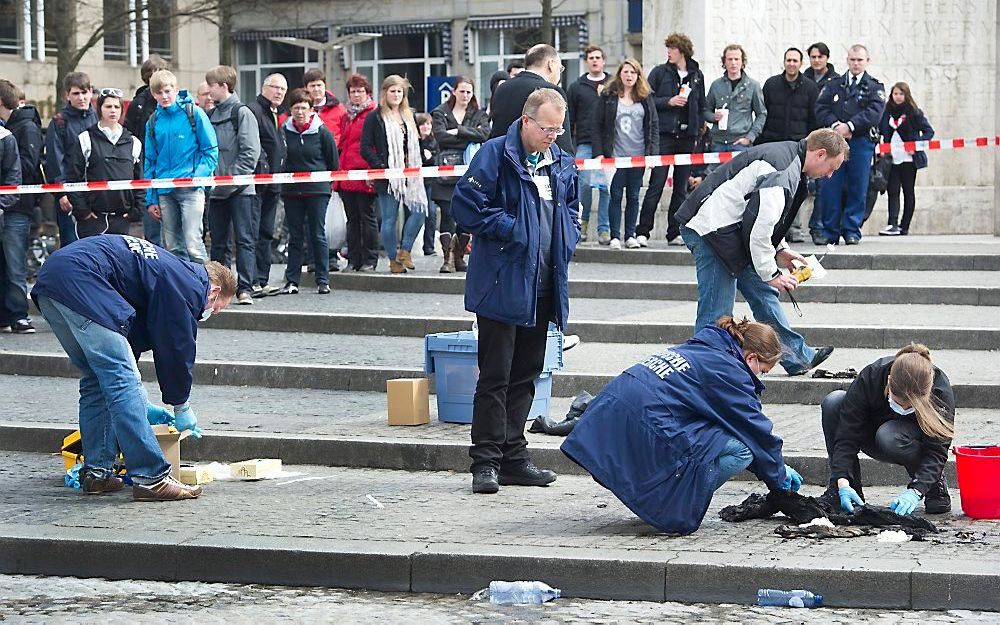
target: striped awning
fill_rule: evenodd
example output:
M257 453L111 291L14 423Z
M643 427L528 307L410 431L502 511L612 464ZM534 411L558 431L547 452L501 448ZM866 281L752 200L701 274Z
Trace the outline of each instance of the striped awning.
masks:
M339 35L350 34L362 32L378 33L389 36L396 35L440 33L442 42L442 53L447 63L451 64L452 40L452 25L450 21L434 21L432 22L417 22L382 24L354 24L336 27ZM349 70L343 48L340 52L340 64L343 69Z
M479 18L468 19L463 34L464 54L467 62L472 63L471 42L471 35L474 30L517 30L541 27L541 15L537 16L518 16ZM553 28L577 26L578 32L578 45L581 53L589 43L589 30L586 14L571 14L569 15L553 15L552 20Z
M233 34L234 41L261 41L270 39L272 37L291 37L303 39L309 39L325 43L328 39L328 28L285 28L286 29L251 30L239 31Z

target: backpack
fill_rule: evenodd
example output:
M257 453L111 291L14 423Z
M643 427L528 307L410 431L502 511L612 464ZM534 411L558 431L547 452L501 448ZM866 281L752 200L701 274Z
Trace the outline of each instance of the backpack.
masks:
M241 109L246 108L253 114L252 110L246 103L240 103L238 106L234 107L228 120L223 120L219 121L211 120L213 127L228 123L232 124L235 133L239 133L239 113ZM267 160L265 152L261 149L254 171L255 174L266 173L270 173L270 165Z
M149 136L153 149L154 153L158 152L157 147L157 142L155 132L155 123L159 107L156 107L148 119L149 132ZM194 103L189 102L182 105L195 137L197 137L197 128L194 109Z

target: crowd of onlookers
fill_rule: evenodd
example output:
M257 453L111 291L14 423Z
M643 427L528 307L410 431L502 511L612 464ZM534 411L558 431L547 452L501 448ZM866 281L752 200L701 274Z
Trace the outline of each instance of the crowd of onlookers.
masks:
M563 66L557 54L530 55L490 78L490 106L482 107L472 79L458 77L448 100L428 113L416 113L409 102L410 83L398 74L386 77L377 91L363 74L349 76L345 102L328 89L322 70L306 70L301 86L291 89L281 72L266 76L254 101L243 103L236 94L237 70L226 65L213 68L192 94L182 87L163 59L153 54L141 67L142 85L128 102L119 88L94 89L86 73L70 72L61 85L65 102L43 135L39 115L13 83L0 79L0 184L92 181L467 164L483 141L503 135L522 114L514 105L542 86L554 87L567 98L568 114L557 144L580 158L665 155L705 151L740 152L763 142L801 140L816 127L832 127L849 141L851 158L833 177L809 186L814 203L807 226L813 242L857 244L874 200L867 186L877 141L892 143L888 172L889 218L882 235L908 235L913 212L915 171L928 163L924 152L905 153L901 142L930 139L934 133L904 82L896 83L889 92L865 71L869 54L862 44L849 48L847 72L837 74L825 43L785 50L784 71L761 84L747 74L747 53L738 43L726 46L721 55L722 76L708 83L687 35L673 32L665 40L667 59L647 73L636 59L626 59L609 74L603 49L592 45L583 51L587 71L561 91ZM443 255L441 273L464 272L471 236L456 223L450 208L456 177L414 178L236 186L159 188L142 191L98 191L54 194L60 246L82 237L141 230L145 238L186 259L203 263L210 259L237 266L239 304L251 304L256 297L298 293L303 265L314 271L317 293L330 293L329 272L340 270L341 251L348 271L375 272L383 251L393 275L415 270L411 253L420 233L423 254L434 255L439 242ZM653 167L640 205L644 168L581 171L580 190L584 241L587 237L597 194L596 241L613 249L647 247L668 175L668 167ZM0 327L19 333L33 332L27 309L27 248L39 195L0 196L4 216L0 250ZM670 245L683 245L674 213L711 167L673 166L666 237ZM279 210L283 206L287 259L282 286L269 284ZM342 207L347 222L344 241L327 240L327 211ZM792 243L804 239L797 220L787 237Z

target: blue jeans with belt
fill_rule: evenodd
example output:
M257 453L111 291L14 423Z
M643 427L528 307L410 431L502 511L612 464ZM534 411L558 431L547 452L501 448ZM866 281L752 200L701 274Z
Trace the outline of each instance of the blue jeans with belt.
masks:
M98 479L107 479L113 475L113 464L119 448L125 459L129 474L136 483L143 485L154 484L170 473L171 468L164 456L146 417L147 396L130 346L125 337L75 312L56 301L44 296L38 296L39 309L72 363L81 371L79 417L84 459L84 472Z

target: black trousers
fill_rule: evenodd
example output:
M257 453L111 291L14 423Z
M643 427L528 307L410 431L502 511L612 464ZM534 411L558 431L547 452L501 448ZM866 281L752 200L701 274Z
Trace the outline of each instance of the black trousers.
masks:
M913 161L892 166L890 172L888 183L888 225L898 225L903 232L908 232L915 208L915 187L916 167ZM902 191L903 199L903 210L901 222L897 221L900 213L900 191Z
M668 167L656 167L651 170L647 191L642 204L636 235L649 237L654 225L655 214L661 199L668 174ZM675 218L676 212L687 196L687 180L691 169L690 165L674 166L672 193L668 209L668 219L667 240L680 236L679 225ZM694 152L696 137L664 135L660 135L660 155Z
M276 210L280 195L280 191L258 186L257 200L260 204L260 217L255 252L256 269L255 274L255 283L260 286L266 286L268 282L270 273L276 214Z
M449 233L455 235L468 234L454 219L451 209L451 200L446 201L436 201L441 215L440 226L440 233Z
M914 421L899 418L888 421L879 427L872 438L862 443L861 450L870 457L879 461L903 466L912 478L918 469L922 458L921 449L922 432ZM839 428L841 407L846 395L845 390L834 390L821 403L822 424L828 457L832 458ZM852 487L863 497L859 459L855 457L848 478ZM837 490L837 480L832 477L832 465L829 488Z
M537 300L536 322L534 327L523 327L497 321L477 315L478 333L478 362L480 373L474 398L470 453L472 472L491 466L500 470L521 467L529 461L524 428L535 394L534 381L543 368L548 328L548 323L552 318L552 297L542 297Z
M378 261L377 241L378 237L377 224L374 209L374 194L346 191L340 191L340 196L344 204L346 219L348 255L349 267L356 270L366 265L376 266Z
M82 219L76 220L76 232L78 239L103 234L114 234L127 235L130 231L130 221L118 214L106 213L96 213L94 219Z

